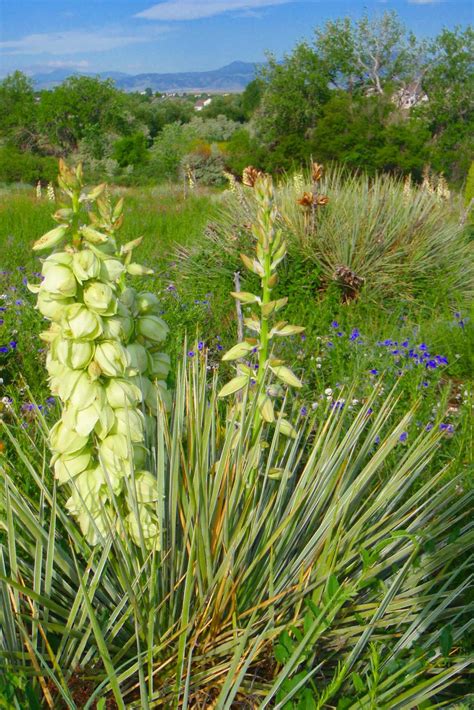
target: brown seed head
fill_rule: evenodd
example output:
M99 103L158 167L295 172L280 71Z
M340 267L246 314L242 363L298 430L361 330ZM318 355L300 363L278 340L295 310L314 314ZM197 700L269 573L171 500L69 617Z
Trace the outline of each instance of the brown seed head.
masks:
M322 176L323 171L323 167L322 165L315 162L313 163L312 164L312 178L313 182L316 182L320 180Z
M304 192L302 196L297 201L302 207L307 208L314 206L323 206L328 204L329 200L328 196L320 195L316 195L310 192Z
M259 170L252 166L248 166L243 170L242 179L243 184L249 187L254 187L256 181L263 173Z
M321 195L317 195L314 200L316 205L321 206L327 205L329 201L329 197L327 196Z
M297 198L297 203L306 208L312 206L314 201L314 197L313 193L309 192L304 192L302 196L298 199Z

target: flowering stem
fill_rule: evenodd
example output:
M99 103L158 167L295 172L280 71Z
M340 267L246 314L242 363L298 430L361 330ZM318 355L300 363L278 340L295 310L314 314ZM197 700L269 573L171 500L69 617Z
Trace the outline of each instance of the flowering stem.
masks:
M259 369L257 379L258 384L260 384L264 376L265 365L268 357L269 333L269 319L267 315L264 315L264 309L263 307L269 303L271 299L271 292L270 279L272 275L271 272L271 254L267 253L265 256L264 267L264 274L261 280L263 290L261 307L262 311L261 321L260 340L259 363Z

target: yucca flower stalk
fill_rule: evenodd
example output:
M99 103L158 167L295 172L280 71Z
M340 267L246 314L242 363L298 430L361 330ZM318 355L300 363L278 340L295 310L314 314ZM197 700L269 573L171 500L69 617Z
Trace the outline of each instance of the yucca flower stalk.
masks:
M60 224L34 243L34 251L54 250L43 262L41 284L29 288L38 295L37 308L50 322L50 328L40 335L48 344L47 367L52 395L58 396L63 406L61 419L52 427L49 437L54 474L60 484L69 484L71 494L65 506L77 520L88 542L97 545L113 528L123 535L125 527L136 543L154 546L159 536L153 509L158 493L155 479L148 471L149 452L146 447L147 431L152 431L159 398L167 402L166 380L170 358L160 351L160 343L167 337L168 327L159 316L159 302L154 294L127 287L126 276L150 274L151 270L132 261L133 250L142 240L137 239L119 248L114 235L123 222L123 199L114 206L103 197L105 184L84 191L81 166L72 172L61 160L58 182L69 204L61 205L53 217ZM130 496L130 483L133 478L137 488L137 497Z
M273 398L282 396L284 392L281 385L277 383L264 387L270 371L283 385L299 388L302 384L298 377L286 366L283 361L272 356L270 350L271 341L276 337L284 337L300 333L305 329L300 326L291 325L286 321L275 321L275 315L287 304L287 297L273 300L272 292L278 281L277 268L286 255L286 246L281 230L276 228L277 213L271 176L258 174L253 184L257 206L257 213L252 229L256 242L256 254L254 258L241 253L241 258L246 268L260 278L261 286L261 296L248 292L232 292L233 297L246 306L254 305L258 310L244 318L244 325L256 335L246 338L231 348L223 357L224 361L239 361L237 368L237 375L221 389L219 396L223 397L239 392L250 384L258 399L258 405L255 418L255 433L262 420L272 424L275 420ZM280 426L282 433L295 437L295 430L287 419L280 419ZM256 373L250 365L243 363L240 359L258 352L258 364Z

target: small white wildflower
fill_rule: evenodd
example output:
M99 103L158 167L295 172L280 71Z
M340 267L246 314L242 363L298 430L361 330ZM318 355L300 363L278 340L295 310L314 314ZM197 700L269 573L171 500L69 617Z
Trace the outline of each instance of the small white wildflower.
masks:
M325 389L324 392L325 395L330 396L333 394L333 390L329 387Z
M316 367L317 369L321 369L322 367L321 363L317 363Z
M319 405L319 403L318 402L313 402L311 405L311 407L314 411Z

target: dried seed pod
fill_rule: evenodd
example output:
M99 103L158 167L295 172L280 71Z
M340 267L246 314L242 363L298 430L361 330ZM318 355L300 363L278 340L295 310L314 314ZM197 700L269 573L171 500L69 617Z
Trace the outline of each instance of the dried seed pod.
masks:
M259 170L252 166L248 166L243 170L242 179L242 183L246 186L250 187L254 187L255 184L258 178L264 174Z

